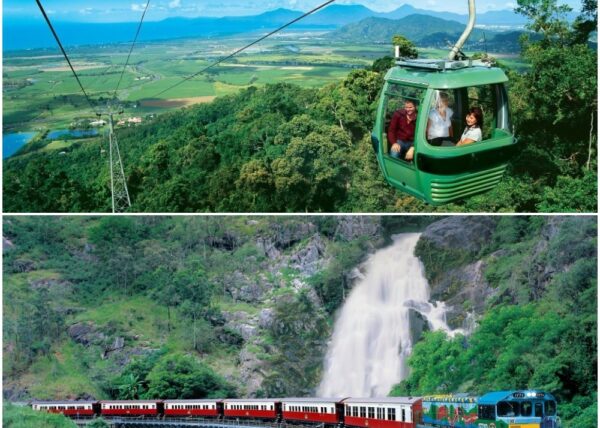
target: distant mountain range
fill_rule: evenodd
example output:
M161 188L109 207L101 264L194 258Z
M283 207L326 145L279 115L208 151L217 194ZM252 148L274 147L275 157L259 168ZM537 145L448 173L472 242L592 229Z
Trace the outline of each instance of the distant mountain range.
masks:
M366 18L358 22L349 24L329 34L330 39L336 39L352 41L365 41L375 43L390 43L394 35L398 34L406 37L415 43L419 44L424 38L427 38L434 34L442 34L446 36L459 36L464 30L465 26L458 22L420 14L416 14L406 16L400 19L392 19L372 17ZM475 29L471 35L472 39L484 36L481 30Z
M208 37L257 31L272 30L302 15L303 12L280 8L254 16L211 18L170 18L156 22L145 22L139 37L139 41L145 41L192 37ZM396 20L412 15L418 14L463 24L467 21L468 16L445 12L435 12L404 5L389 13L378 13L359 5L331 5L293 25L290 30L335 30L349 24L356 23L366 18L382 18ZM53 16L55 27L63 43L68 46L128 42L132 39L137 23L99 23L61 22L58 17ZM44 21L38 18L27 21L16 21L3 18L3 51L22 49L55 47L56 45ZM514 27L523 25L526 21L523 17L509 10L482 13L477 15L477 24Z
M396 20L384 18L370 17L355 23L349 24L337 30L331 32L326 36L332 40L341 40L356 43L390 44L394 35L403 35L420 47L446 48L452 46L458 39L464 30L464 24L427 15L413 14ZM465 46L465 50L489 51L497 53L514 53L520 50L519 38L523 34L523 30L497 32L489 29L481 29L475 28L471 34Z

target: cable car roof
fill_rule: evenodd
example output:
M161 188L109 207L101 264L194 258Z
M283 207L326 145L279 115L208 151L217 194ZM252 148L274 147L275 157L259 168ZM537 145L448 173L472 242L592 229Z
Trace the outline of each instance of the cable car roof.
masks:
M500 68L494 67L474 66L453 70L437 71L439 70L411 67L396 66L390 69L384 79L389 82L435 88L433 89L451 89L465 87L507 82L508 78Z

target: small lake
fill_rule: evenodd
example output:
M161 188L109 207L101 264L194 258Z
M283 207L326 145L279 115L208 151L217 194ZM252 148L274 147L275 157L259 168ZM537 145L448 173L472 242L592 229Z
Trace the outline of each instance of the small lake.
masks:
M22 132L16 133L3 134L3 138L2 155L3 159L11 156L19 150L23 146L33 138L37 133L35 132Z
M98 129L82 130L76 130L62 129L58 130L50 131L46 137L46 139L52 140L53 139L57 139L67 137L77 138L97 136L98 134Z

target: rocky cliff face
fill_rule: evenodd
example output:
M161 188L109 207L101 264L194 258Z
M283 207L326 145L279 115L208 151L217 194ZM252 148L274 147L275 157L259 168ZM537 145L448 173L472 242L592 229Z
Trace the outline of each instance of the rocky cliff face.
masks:
M555 266L548 256L549 248L568 218L564 217L551 217L540 219L542 223L535 239L519 244L515 243L514 248L496 248L492 245L495 236L503 234L503 226L498 217L480 216L453 216L434 223L425 229L415 252L425 265L426 274L430 283L432 300L443 300L451 309L448 314L448 324L454 328L471 329L473 319L481 316L494 299L508 299L517 304L523 298L533 300L542 294L553 275L568 268L564 266ZM510 287L511 282L515 284L527 282L521 289L528 290L527 296ZM497 267L505 265L502 282L495 280Z
M340 217L336 222L329 237L319 232L314 223L310 222L296 226L293 230L276 230L269 234L255 237L256 245L264 259L260 267L261 274L254 280L242 270L234 271L227 281L227 290L234 299L250 303L259 310L252 314L242 311L224 314L227 320L227 326L241 335L244 341L239 357L239 379L235 379L236 383L243 386L242 395L251 397L264 394L273 395L273 393L297 395L309 394L316 384L314 379L303 383L292 382L288 384L279 378L274 384L275 374L279 368L273 360L280 356L290 360L288 344L280 342L286 338L283 334L277 342L272 337L286 325L286 335L297 337L317 335L320 339L314 345L311 355L302 357L306 361L296 361L294 368L300 372L315 369L307 366L322 361L329 334L328 328L322 331L323 323L311 324L315 320L325 320L324 303L309 282L311 277L329 266L332 256L328 248L331 241L350 241L358 239L368 239L372 251L384 242L379 218L369 217ZM309 300L312 313L307 315L309 319L283 320L280 308L296 304L301 295ZM354 269L344 273L340 281L351 283L355 274Z

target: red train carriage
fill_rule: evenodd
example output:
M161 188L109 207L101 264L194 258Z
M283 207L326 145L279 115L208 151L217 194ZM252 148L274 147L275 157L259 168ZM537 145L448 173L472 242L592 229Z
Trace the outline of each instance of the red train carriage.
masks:
M208 400L204 399L202 400L163 400L164 408L164 415L172 417L174 416L181 417L191 416L204 417L217 417L221 414L220 410L223 405L222 400Z
M90 401L41 401L37 402L32 402L32 408L33 410L49 412L50 413L58 413L73 417L90 417L94 415L95 411L94 406L98 403Z
M299 421L320 423L336 425L341 422L341 417L343 413L343 398L286 398L281 401L282 411L282 419L286 421Z
M223 401L223 414L225 417L242 418L270 419L277 420L280 414L281 404L280 400L270 399L227 399Z
M345 425L348 426L375 428L416 428L417 423L420 423L422 419L422 399L419 397L388 397L384 398L366 398L362 399L356 398L350 398L343 401L345 406Z
M122 401L119 400L115 401L100 401L100 412L102 416L124 416L128 417L151 416L156 416L162 413L162 401Z

